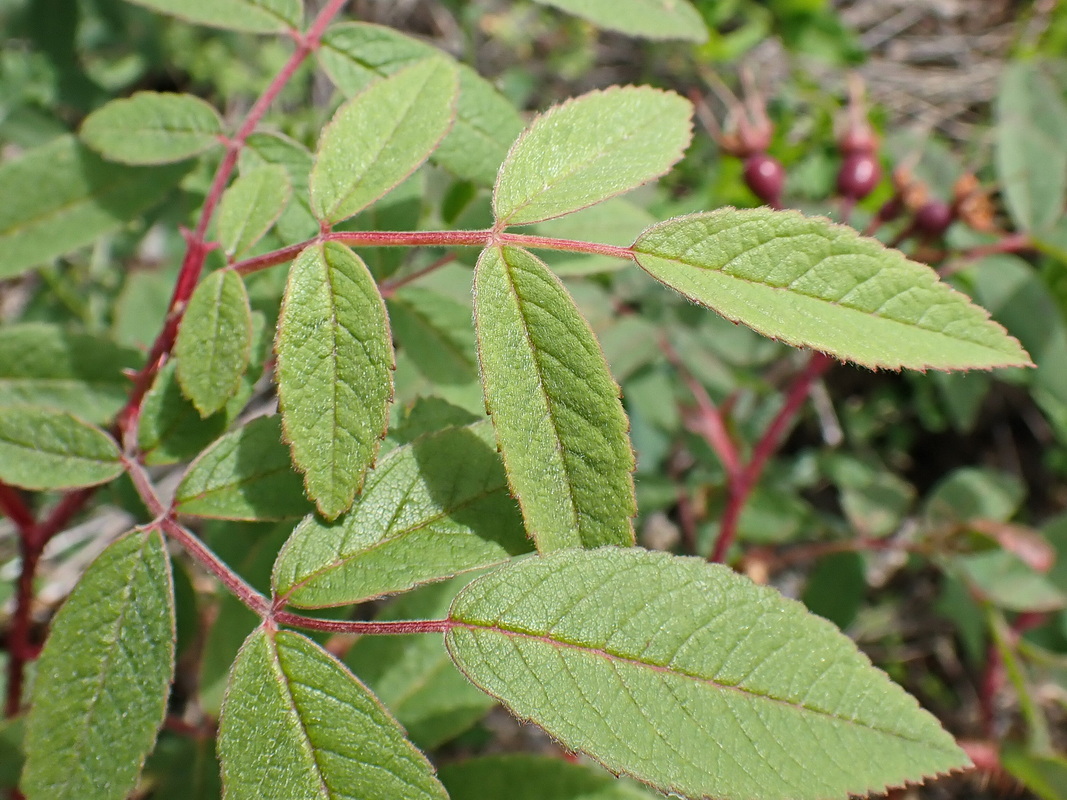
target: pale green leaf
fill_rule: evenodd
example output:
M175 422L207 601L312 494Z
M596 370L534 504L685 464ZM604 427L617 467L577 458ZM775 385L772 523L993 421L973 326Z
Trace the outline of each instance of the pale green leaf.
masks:
M879 670L835 627L769 588L757 586L722 565L633 548L604 548L593 551L571 550L514 562L472 583L453 603L446 643L455 661L473 682L500 699L521 719L531 719L570 750L588 753L612 771L626 773L661 790L696 798L789 798L793 800L826 800L881 791L969 765L967 758L933 716Z
M19 200L0 204L0 279L10 277L93 242L97 237L115 230L159 202L178 182L189 168L188 163L158 167L132 167L104 161L74 138L65 136L56 139L0 166L0 196Z
M374 282L362 260L349 249L333 242L306 248L292 265L280 316L277 340L277 380L284 430L292 449L293 461L304 474L307 491L325 517L332 520L350 506L377 451L387 423L387 407L392 395L393 349L384 304Z
M977 553L954 556L949 563L960 572L970 586L972 595L981 598L998 607L1014 611L1051 612L1067 607L1067 594L1044 575L1036 571L1015 554L1005 550L996 549Z
M262 238L283 213L289 202L292 192L288 171L282 164L265 164L254 169L244 172L224 193L219 205L217 223L219 239L228 257L232 258L241 256Z
M123 469L118 448L113 439L104 432L67 413L28 406L1 406L0 411L0 481L23 488L34 490L75 488L95 485L109 481L121 474Z
M647 87L617 87L591 92L554 107L538 117L512 147L498 175L493 198L493 211L499 225L523 225L558 217L589 206L647 183L666 173L680 159L691 138L692 105L679 95Z
M1001 75L996 104L996 140L995 161L999 185L1014 222L1025 231L1047 229L1063 216L1067 189L1067 150L1062 146L1067 137L1067 107L1062 90L1048 74L1039 60L1009 62Z
M454 67L444 58L428 58L374 83L340 107L322 133L310 181L312 208L319 219L327 223L335 223L355 215L400 183L418 167L438 145L452 124L458 84Z
M708 31L700 12L686 0L534 0L542 4L552 6L585 19L600 27L638 37L652 39L675 39L703 43L708 40Z
M959 369L1030 365L1030 359L1020 345L965 296L939 281L935 272L872 239L860 237L852 228L795 213L757 209L726 209L668 220L645 231L633 246L638 264L657 279L685 296L759 332L793 345L812 348L872 368Z
M486 186L491 186L511 144L523 129L523 122L515 108L489 83L468 66L459 64L459 94L454 125L430 159L459 177ZM330 28L324 36L317 55L323 68L338 87L347 95L357 94L376 78L392 74L410 64L431 56L443 56L443 52L426 43L387 27L365 23L341 23Z
M1008 745L1001 754L1001 764L1006 771L1042 800L1067 800L1067 757L1060 754L1047 754L1028 752L1016 745Z
M122 800L133 789L142 765L162 724L174 665L174 613L169 560L159 531L130 533L112 544L93 562L57 615L38 664L26 740L27 759L21 786L28 800Z
M308 185L314 157L303 145L279 135L259 132L250 135L241 154L239 163L242 173L267 165L279 165L285 168L292 190L292 199L276 222L276 232L284 244L293 244L307 240L319 232L319 224L312 213Z
M475 272L475 313L479 357L487 409L492 416L510 485L522 508L528 532L542 552L568 547L633 544L632 518L636 510L632 477L634 459L627 434L628 423L619 400L619 391L610 374L597 340L559 280L535 257L522 249L491 247L482 252Z
M349 512L331 525L312 515L303 520L277 559L273 580L275 592L294 605L306 607L339 606L409 589L416 585L499 562L529 549L516 506L510 496L491 427L487 422L468 427L447 429L391 451L369 475L362 495Z
M508 754L454 761L442 767L440 777L452 800L656 800L663 797L630 780L617 778L599 769L552 756L521 754Z
M303 0L128 0L134 3L190 22L213 27L255 33L275 33L300 28L303 18Z
M175 346L175 353L178 359L177 376L185 395L193 402L202 417L207 417L223 408L240 387L242 377L249 364L252 344L252 316L248 295L243 279L234 270L224 269L209 274L194 291L182 320Z
M433 749L474 725L494 705L494 701L467 681L451 662L441 637L422 634L360 637L344 657L345 662L370 688L397 718L417 746ZM421 587L394 599L375 620L382 621L421 619L439 619L445 616L456 593L470 581L469 576L461 576L450 581Z
M106 337L68 331L58 326L41 323L7 324L0 329L0 405L31 405L75 413L88 422L100 424L108 421L121 407L129 391L130 383L124 372L138 367L144 356L131 348L122 347Z
M418 287L405 287L393 294L387 302L392 330L399 345L427 378L437 384L465 384L477 379L478 374L470 305L459 302L441 293Z
M175 501L178 512L202 517L243 520L268 520L297 518L307 513L311 505L305 497L300 476L293 470L288 450L282 441L279 417L260 417L221 438L192 463L176 490Z
M161 164L184 160L221 144L222 121L214 107L194 95L145 92L136 92L131 97L113 100L89 115L82 124L80 134L83 141L106 159L131 164Z
M291 632L270 632L259 629L249 637L235 661L220 721L219 746L226 800L292 800L299 798L363 800L393 800L448 799L429 762L404 737L403 731L375 697L329 654L304 637Z

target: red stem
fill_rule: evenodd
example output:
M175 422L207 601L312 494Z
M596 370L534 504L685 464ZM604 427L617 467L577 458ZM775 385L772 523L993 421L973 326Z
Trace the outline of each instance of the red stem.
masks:
M212 217L236 165L239 152L274 100L306 59L318 47L320 38L333 18L348 0L330 0L313 21L306 34L294 33L296 48L286 63L253 105L238 131L229 141L226 154L216 171L205 201L195 230L187 236L188 246L170 302L163 328L153 345L145 365L137 374L127 403L116 419L120 442L135 425L145 395L173 347L185 307L199 280L206 256L213 247L206 242L205 236Z
M36 523L33 513L16 489L0 482L0 511L14 523L21 537L25 537L29 531Z
M798 412L808 397L812 385L833 363L831 357L814 351L803 371L796 376L780 409L757 443L750 458L744 467L728 478L727 501L720 523L720 531L708 561L722 563L736 536L739 517L768 460L780 445L785 433L792 424Z
M453 247L484 247L492 245L511 245L535 249L547 249L609 256L632 260L634 255L632 248L591 242L495 231L489 229L475 230L408 231L351 231L326 233L303 242L235 263L233 267L239 274L246 275L293 259L305 248L320 242L331 241L358 247L432 246Z

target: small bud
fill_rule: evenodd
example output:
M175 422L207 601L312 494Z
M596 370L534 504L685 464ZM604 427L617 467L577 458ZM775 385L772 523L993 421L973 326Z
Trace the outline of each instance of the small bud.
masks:
M706 77L716 95L728 110L723 124L719 125L707 105L698 94L696 105L698 116L713 139L725 153L741 159L765 152L771 144L773 133L773 126L766 112L765 103L748 72L742 74L747 94L743 103L714 73L709 73Z
M914 229L922 238L929 239L941 238L955 219L955 213L952 207L945 203L938 200L930 200L919 208L914 217Z
M854 201L862 200L870 194L878 184L881 178L881 166L875 157L871 154L859 152L851 152L846 157L841 165L837 177L837 190L840 195Z
M762 202L774 208L780 208L785 176L784 168L778 160L763 153L757 153L746 158L743 172L745 183Z

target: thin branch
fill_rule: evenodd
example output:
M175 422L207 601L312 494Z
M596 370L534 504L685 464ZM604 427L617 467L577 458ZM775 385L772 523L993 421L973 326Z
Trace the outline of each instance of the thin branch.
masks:
M395 635L425 633L441 633L446 632L458 624L449 619L435 620L391 621L344 621L320 619L283 611L278 611L273 614L273 620L278 624L339 634L382 635Z
M12 521L18 530L20 536L26 536L36 523L36 520L31 509L25 502L17 490L10 486L0 483L0 511Z

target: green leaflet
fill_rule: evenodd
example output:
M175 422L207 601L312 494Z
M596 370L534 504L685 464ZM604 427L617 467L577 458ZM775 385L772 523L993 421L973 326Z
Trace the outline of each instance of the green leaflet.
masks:
M287 245L307 240L319 232L319 224L311 210L310 197L308 186L313 160L311 153L299 143L279 135L259 132L250 136L238 160L242 174L265 165L279 165L285 168L292 191L292 199L276 222L276 231L282 242Z
M355 215L400 183L426 160L451 127L458 88L455 70L444 58L428 58L372 84L340 107L322 133L310 181L312 207L318 219L330 225Z
M163 719L174 663L174 613L169 560L159 531L130 533L109 546L91 565L57 615L38 664L25 746L27 757L22 786L28 800L121 800L131 791Z
M128 0L134 3L190 22L218 28L256 33L273 33L300 28L303 18L302 0Z
M282 164L265 164L242 173L224 193L218 209L217 228L220 241L228 257L233 258L242 255L261 239L280 217L289 203L292 193L288 170Z
M387 302L391 326L398 343L425 376L436 384L465 384L478 379L477 363L469 304L463 304L441 293L417 287L405 287L393 294Z
M391 451L369 475L361 497L346 515L330 525L312 514L303 520L279 556L273 574L274 593L301 607L339 606L401 591L420 584L500 562L529 549L515 504L508 493L507 481L496 449L492 427L485 422L468 427L447 429Z
M189 169L188 163L160 167L132 167L103 161L73 137L62 136L0 166L0 197L17 197L19 201L0 204L0 279L11 277L92 242L98 237L117 229L160 201L178 182Z
M90 486L110 481L123 472L119 451L113 439L104 432L67 413L26 406L0 406L0 481L30 490L63 489Z
M600 770L583 764L569 762L558 757L522 754L512 754L475 758L449 763L442 767L440 777L452 800L655 800L662 796L626 779L619 779Z
M191 464L175 493L175 505L180 513L212 518L247 520L268 520L297 518L309 512L310 504L305 497L300 476L293 471L288 451L281 439L281 429L279 416L255 418L245 426L222 437Z
M569 749L588 753L613 771L627 773L664 791L695 797L817 800L878 792L968 765L968 759L930 714L878 669L836 628L769 588L758 587L721 565L633 548L604 548L592 551L572 550L516 561L476 581L457 596L449 616L455 623L445 641L458 666L481 688L502 700L518 717L536 722Z
M708 32L700 12L685 0L534 0L542 4L552 6L585 19L602 28L648 39L676 39L702 43L708 40Z
M514 107L487 81L466 65L458 64L459 90L455 124L430 158L457 176L484 186L491 186L511 144L523 129L522 119ZM356 94L378 77L389 75L414 62L432 56L445 56L443 52L432 46L387 27L365 23L342 23L329 27L317 55L323 68L338 87L348 95Z
M762 334L797 346L808 347L872 368L959 369L1031 365L1027 353L985 311L942 282L931 268L911 261L873 239L859 237L853 229L796 213L764 209L736 210L730 208L668 220L646 230L633 246L638 264L658 280L691 299Z
M190 299L177 336L175 351L178 358L177 376L183 390L204 418L223 408L240 387L242 377L250 362L252 339L252 315L244 282L240 275L228 268L210 273L196 289Z
M221 143L222 121L214 107L195 96L187 94L168 94L144 91L135 93L131 97L113 100L89 115L81 126L80 135L83 141L106 159L134 165L163 164L187 159Z
M343 659L393 713L416 745L425 748L434 748L467 730L495 704L492 699L472 685L452 664L440 636L420 634L359 637ZM445 616L456 593L469 582L471 576L461 576L450 581L421 587L396 598L375 619L379 621L423 619L439 619Z
M291 632L270 632L260 629L248 637L235 662L220 720L219 747L226 800L293 800L297 798L359 798L363 800L395 800L448 799L426 758L405 739L402 730L374 696L337 661L308 639Z
M1067 104L1060 89L1047 73L1048 66L1037 60L1011 62L1002 72L995 106L997 123L995 129L996 138L995 163L998 179L1011 217L1020 228L1027 231L1046 229L1063 217L1067 186L1067 151L1062 147L1067 135Z
M306 248L292 265L281 311L276 342L278 391L285 435L291 445L293 462L304 473L307 491L325 518L334 519L350 506L386 430L388 404L392 396L393 347L383 301L363 261L348 248L333 242Z
M486 406L491 414L512 490L521 505L527 530L541 552L574 546L593 547L605 544L633 544L632 518L636 510L632 477L634 458L627 435L628 423L619 400L619 389L612 379L597 340L560 281L533 255L522 249L491 247L481 253L475 272L475 319Z
M632 189L664 174L680 159L691 138L692 105L679 95L646 87L629 86L591 92L554 107L538 117L512 147L498 175L493 198L493 209L498 225L521 225L543 221L576 211Z
M0 329L0 405L31 405L75 413L88 422L99 424L107 422L122 406L130 387L129 380L122 372L140 366L144 356L131 348L122 347L110 339L90 334L71 332L59 326L42 323L7 324Z

